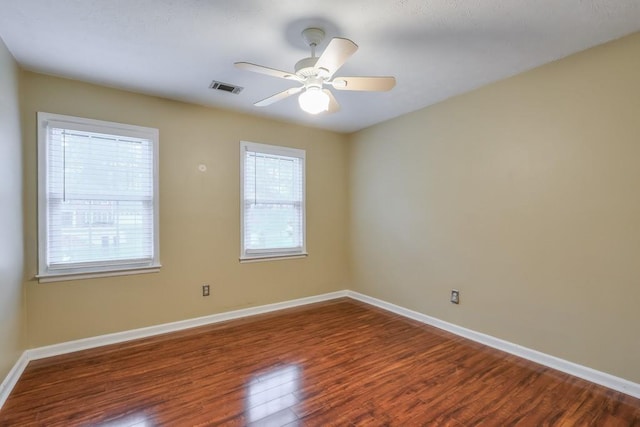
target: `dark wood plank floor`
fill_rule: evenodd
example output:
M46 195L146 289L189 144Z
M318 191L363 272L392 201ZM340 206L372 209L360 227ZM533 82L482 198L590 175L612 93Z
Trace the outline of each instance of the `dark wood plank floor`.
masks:
M343 299L190 330L31 362L0 412L1 426L183 426L206 425L323 426L382 425L405 426L433 425L452 426L487 425L640 426L640 400L621 394L355 301Z

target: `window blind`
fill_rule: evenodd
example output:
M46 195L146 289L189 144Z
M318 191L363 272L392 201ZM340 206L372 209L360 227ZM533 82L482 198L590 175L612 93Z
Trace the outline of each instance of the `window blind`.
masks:
M305 229L304 164L305 160L304 151L260 144L244 143L243 151L243 257L287 255L305 253Z
M155 240L155 186L154 147L155 141L151 138L97 131L95 127L48 120L46 124L45 221L46 244L45 259L44 274L62 271L69 273L140 266L148 266L154 264L157 258Z

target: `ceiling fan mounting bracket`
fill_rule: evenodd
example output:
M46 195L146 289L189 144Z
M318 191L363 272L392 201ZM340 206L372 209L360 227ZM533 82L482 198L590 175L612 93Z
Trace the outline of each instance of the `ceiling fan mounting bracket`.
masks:
M325 36L325 32L321 29L311 27L313 28L307 28L303 30L301 34L303 38L307 45L311 47L313 46L317 46L323 41Z

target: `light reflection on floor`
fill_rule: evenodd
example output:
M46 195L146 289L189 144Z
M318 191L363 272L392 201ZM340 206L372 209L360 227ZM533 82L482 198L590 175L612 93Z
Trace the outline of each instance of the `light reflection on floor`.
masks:
M255 377L249 381L246 400L247 413L247 421L255 425L292 426L298 425L296 415L291 409L300 401L296 394L300 386L300 367L296 365L285 365L268 371Z
M135 413L130 415L124 416L111 421L108 421L95 425L95 427L153 427L156 425L143 413Z

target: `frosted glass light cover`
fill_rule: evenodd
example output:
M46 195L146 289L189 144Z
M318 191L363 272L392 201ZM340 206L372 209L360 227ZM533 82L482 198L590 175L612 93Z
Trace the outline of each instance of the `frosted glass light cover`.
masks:
M324 111L328 110L330 100L328 95L319 88L314 87L310 87L303 92L298 98L299 104L302 110L311 114L317 114Z

